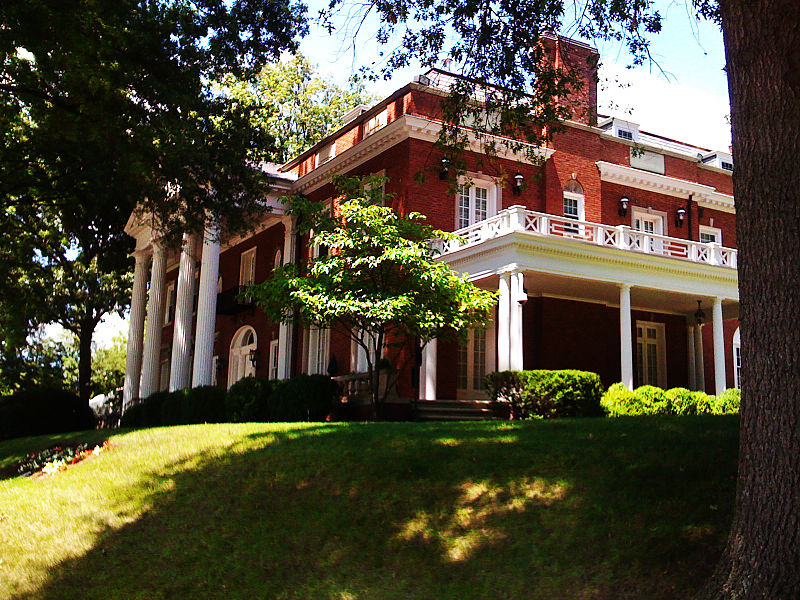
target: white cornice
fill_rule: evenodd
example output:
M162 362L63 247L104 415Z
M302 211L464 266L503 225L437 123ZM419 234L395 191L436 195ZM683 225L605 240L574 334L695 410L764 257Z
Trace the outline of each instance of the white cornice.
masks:
M603 161L596 161L602 181L612 182L635 188L683 198L687 198L691 194L698 205L726 212L735 213L734 197L717 191L714 187L669 176L652 173L634 168Z
M412 115L403 115L368 137L297 180L294 185L295 192L308 193L329 182L332 175L343 172L371 159L387 149L409 138L431 142L435 142L438 138L442 126L441 122ZM551 149L511 140L496 136L486 136L486 141L497 144L497 153L499 157L531 164L546 161L555 151ZM477 153L484 153L481 141L474 134L470 134L470 143L467 149ZM521 149L516 151L508 146L509 141L520 145ZM526 149L533 154L534 158L529 157Z

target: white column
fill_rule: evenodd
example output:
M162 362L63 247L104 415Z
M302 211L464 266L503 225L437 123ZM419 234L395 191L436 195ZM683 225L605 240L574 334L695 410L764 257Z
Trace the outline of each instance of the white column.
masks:
M174 391L189 387L190 352L192 336L192 314L196 263L194 256L194 236L185 234L183 240L184 244L181 252L177 288L176 311L174 323L169 390Z
M147 289L147 272L149 264L149 255L141 250L134 253L135 261L134 280L131 300L130 321L127 344L125 378L123 392L123 408L139 397L139 387L141 375L144 325Z
M432 339L423 347L422 354L422 363L420 369L420 398L426 400L436 400L437 370L437 339Z
M511 277L510 273L501 273L499 277L499 295L497 319L497 371L510 370L510 318L511 288L510 283Z
M715 393L718 395L723 393L727 388L725 361L722 302L721 298L714 298L712 313L713 315L713 338L714 360L715 384Z
M291 377L291 361L294 346L293 341L293 337L294 328L293 323L280 323L279 327L278 358L278 379L287 379ZM282 254L284 264L296 263L296 250L297 244L296 221L296 217L286 217L284 221L285 232L284 239L284 246Z
M147 321L144 345L144 352L140 394L140 398L146 398L159 390L160 370L160 357L161 337L164 320L165 295L166 259L166 248L154 242L149 297L147 308Z
M691 325L687 325L687 355L688 377L688 386L690 390L697 390L696 375L695 339L694 331L695 327Z
M620 338L621 382L630 389L633 389L634 384L633 369L633 352L631 312L630 285L625 284L620 287Z
M523 326L522 317L523 305L520 301L523 297L524 292L523 277L523 273L519 272L512 272L510 280L509 323L509 369L514 370L523 370Z
M220 232L217 226L209 224L204 232L198 298L198 303L192 381L192 387L211 385L213 378L213 364L216 318L217 291L219 268L220 242L219 236Z
M703 348L702 325L698 324L694 329L694 347L695 365L696 387L698 391L705 391L705 384L704 361Z

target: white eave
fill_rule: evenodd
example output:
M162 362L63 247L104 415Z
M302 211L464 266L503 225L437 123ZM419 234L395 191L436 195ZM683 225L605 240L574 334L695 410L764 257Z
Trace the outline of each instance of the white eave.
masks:
M691 194L697 205L724 212L735 213L734 197L717 191L715 187L664 175L649 172L634 168L603 161L596 161L602 181L612 182L635 188L683 198L688 198Z

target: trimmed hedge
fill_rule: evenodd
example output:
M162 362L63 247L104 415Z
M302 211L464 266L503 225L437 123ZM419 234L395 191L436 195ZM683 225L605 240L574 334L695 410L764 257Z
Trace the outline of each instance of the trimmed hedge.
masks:
M247 377L234 384L227 392L221 388L209 386L171 392L158 392L144 400L127 408L121 419L121 427L142 427L202 423L259 421L264 422L325 421L332 413L339 394L338 384L325 375L301 375L291 379L275 383L262 378Z
M577 417L591 417L604 415L600 402L603 392L601 380L596 373L574 370L531 370L494 372L487 375L486 380L489 395L493 402L506 401L510 407L510 418L515 419Z
M729 414L738 413L741 395L739 389L730 389L717 397L698 391L692 391L685 388L674 388L666 390L653 386L642 386L631 391L620 382L609 387L602 398L601 403L606 412L610 416L657 415L665 414L684 415L717 414Z
M66 390L50 388L33 388L0 398L0 439L36 435L59 433L95 428L97 422L94 413L86 402L81 401L78 396Z

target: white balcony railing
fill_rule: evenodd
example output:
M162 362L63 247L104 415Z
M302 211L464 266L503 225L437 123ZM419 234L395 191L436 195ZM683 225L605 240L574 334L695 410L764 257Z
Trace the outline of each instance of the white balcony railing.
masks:
M434 248L445 254L517 231L537 236L569 239L584 243L700 263L737 269L737 250L714 243L704 243L639 231L626 225L614 226L583 221L531 211L519 206L513 206L500 212L495 216L454 232L463 240L435 241Z

